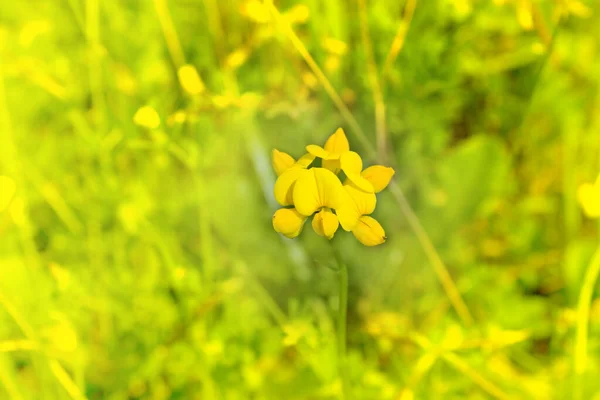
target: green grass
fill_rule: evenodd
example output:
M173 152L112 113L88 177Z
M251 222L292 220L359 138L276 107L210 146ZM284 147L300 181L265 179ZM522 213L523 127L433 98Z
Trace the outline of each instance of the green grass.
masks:
M383 162L397 170L392 186L379 196L375 216L387 232L386 244L368 249L342 231L333 240L349 273L346 370L354 399L535 399L596 398L599 355L600 304L592 254L597 247L597 223L583 216L576 197L577 186L598 176L600 141L600 21L593 1L474 1L275 1L159 0L138 2L56 1L10 4L0 10L0 294L0 399L336 399L343 395L336 332L339 284L332 247L308 226L298 240L282 239L272 228L274 174L269 159L272 147L299 157L308 143L321 144L341 125L367 165ZM153 107L161 121L155 128L137 124L133 117L143 106ZM183 65L193 65L202 81L177 75Z

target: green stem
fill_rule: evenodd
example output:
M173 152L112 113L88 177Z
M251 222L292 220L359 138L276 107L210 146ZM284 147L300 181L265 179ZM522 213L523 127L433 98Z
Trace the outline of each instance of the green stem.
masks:
M582 286L580 292L577 310L577 321L575 347L575 361L574 366L576 377L576 398L581 398L582 392L582 377L587 367L587 351L590 307L592 300L594 288L600 272L600 247L598 247L595 252L589 265L586 271Z
M350 387L348 377L346 363L347 365L346 345L347 341L346 337L347 331L347 315L348 293L348 271L346 266L338 257L339 293L338 321L337 328L337 341L338 359L339 371L342 381L343 395L345 400L350 398Z

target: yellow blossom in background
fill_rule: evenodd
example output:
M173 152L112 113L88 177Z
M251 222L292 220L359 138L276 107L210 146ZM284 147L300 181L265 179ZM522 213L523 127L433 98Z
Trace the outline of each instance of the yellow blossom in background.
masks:
M584 183L580 185L578 189L577 196L579 202L585 214L590 218L600 218L600 175L594 183Z
M516 11L517 19L519 23L524 30L531 30L534 28L533 11L533 6L530 0L518 0L516 3Z
M205 87L195 67L191 65L187 64L179 68L178 73L178 78L181 85L184 90L188 93L192 95L196 95L201 93L204 91Z
M580 18L589 18L592 14L592 9L588 6L579 0L558 0L557 12L567 15L573 15Z
M242 4L241 8L241 12L244 16L253 21L257 23L264 23L269 22L270 18L270 14L268 9L263 2L256 0L250 0Z
M340 40L333 38L325 38L322 43L324 49L330 53L338 56L342 56L346 54L348 47L346 43Z
M313 89L317 87L319 83L316 77L313 73L309 72L306 72L302 74L302 79L305 84L308 88Z
M307 22L310 16L310 10L306 5L302 4L297 4L283 14L288 23L292 25L297 24L301 24Z
M149 106L144 106L136 111L133 119L135 124L150 129L155 129L159 127L161 122L159 116L157 112L153 107Z
M232 96L224 95L216 95L211 97L211 100L214 105L217 109L224 109L233 105L235 101L235 100Z
M367 215L374 211L376 204L376 193L384 189L389 183L394 173L392 168L381 166L373 166L363 170L363 163L358 153L351 151L344 131L340 128L328 138L324 147L312 144L305 148L309 152L297 161L288 154L274 149L272 155L273 167L278 176L274 189L275 200L283 207L294 207L280 209L273 216L274 230L289 238L298 237L307 218L313 216L312 227L318 235L332 240L340 224L345 231L351 231L360 242L367 246L374 246L385 242L385 233L379 222ZM321 159L322 167L310 167L316 157ZM342 171L346 177L346 181L343 185L337 174Z
M187 119L188 117L185 111L181 110L176 111L176 112L169 116L167 123L170 125L180 124L184 123Z
M240 48L235 50L227 56L225 64L230 68L235 70L241 66L245 63L247 59L249 54L247 49L243 48Z
M328 72L332 73L336 72L339 68L341 63L340 57L336 55L328 55L328 56L325 62L325 68Z
M130 70L125 66L121 64L116 64L113 68L113 72L117 88L122 92L128 95L132 95L136 92L138 84L132 74Z

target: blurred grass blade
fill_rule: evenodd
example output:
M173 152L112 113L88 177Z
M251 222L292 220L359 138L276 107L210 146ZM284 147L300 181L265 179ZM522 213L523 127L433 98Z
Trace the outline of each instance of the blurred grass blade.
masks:
M463 322L468 325L472 325L474 321L470 312L452 278L448 270L420 221L410 206L400 187L396 182L392 181L389 187L413 231L423 248L441 284L453 307Z
M284 19L272 0L265 0L265 3L269 8L275 20L296 49L310 67L325 90L330 97L349 126L370 156L376 156L375 152L364 132L340 96L306 48L303 43L286 20Z
M405 38L410 28L415 9L417 4L417 0L407 0L405 6L402 19L399 24L397 31L383 66L381 74L384 80L394 62L404 46Z
M2 354L0 354L0 385L6 389L6 392L11 400L20 400L24 399L19 387L19 383L17 382L17 378L13 369L12 368L12 363L10 358L8 358ZM0 389L0 395L2 392Z
M154 4L159 21L171 58L176 69L177 69L186 64L184 55L179 38L169 11L167 0L154 0Z
M58 381L68 394L71 399L76 400L86 400L86 398L79 388L75 383L67 372L57 360L53 359L49 361L49 365L50 369Z
M585 372L587 368L588 338L590 307L592 301L594 289L600 273L600 247L598 247L595 252L585 274L580 292L576 317L576 331L575 348L574 367L576 375L576 398L581 398L582 392L582 386L581 377Z
M386 128L386 119L385 104L377 66L373 52L372 43L369 31L368 20L368 11L366 5L365 0L358 0L358 7L361 36L366 57L367 71L375 108L376 146L379 159L384 162L387 160L387 148L388 140Z
M29 340L10 340L1 342L0 343L0 353L4 353L20 351L25 351L37 349L38 347L37 343L33 341Z
M431 351L424 354L418 359L410 376L409 377L406 385L397 397L396 400L409 400L414 398L414 393L416 388L418 384L421 380L431 369L435 364L438 358L437 352L431 352Z
M488 394L495 398L503 400L508 400L512 398L505 393L497 386L464 361L454 353L443 353L442 358L470 379L484 390Z
M36 338L36 334L34 330L31 326L21 314L4 296L0 291L0 305L4 308L24 334L28 339L33 340Z
M48 183L41 184L38 189L44 198L54 211L59 218L72 233L77 234L81 233L83 229L83 225L54 184L47 182Z

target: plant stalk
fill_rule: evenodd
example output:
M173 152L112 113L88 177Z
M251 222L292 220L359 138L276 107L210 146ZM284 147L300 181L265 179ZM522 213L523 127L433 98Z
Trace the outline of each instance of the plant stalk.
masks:
M575 399L581 399L583 392L582 384L583 376L587 367L588 337L590 308L593 296L594 288L600 273L600 245L596 250L588 267L585 274L579 296L577 308L575 350L574 364L575 380Z
M340 376L342 381L343 399L350 399L350 387L347 368L347 317L348 295L348 272L347 267L337 256L338 260L339 294L338 316L337 327L337 336L338 364Z

